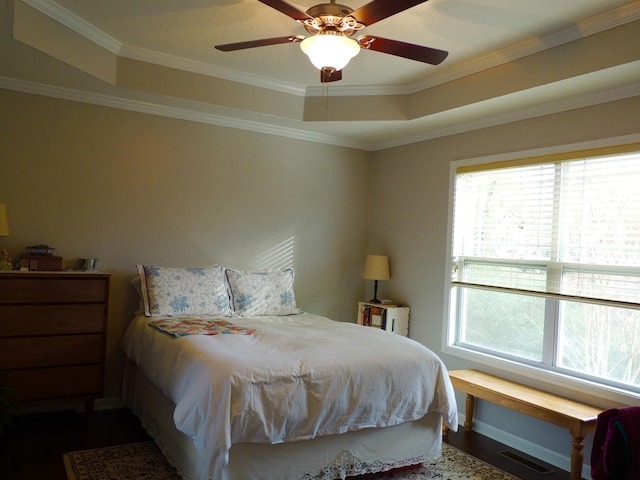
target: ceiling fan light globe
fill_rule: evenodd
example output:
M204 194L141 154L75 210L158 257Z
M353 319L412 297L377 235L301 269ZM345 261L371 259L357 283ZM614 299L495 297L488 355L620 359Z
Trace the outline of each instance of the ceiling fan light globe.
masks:
M332 34L326 33L308 37L301 42L301 49L309 58L311 62L317 69L332 68L338 71L343 69L355 55L357 55L360 49L359 45L355 40L340 34Z

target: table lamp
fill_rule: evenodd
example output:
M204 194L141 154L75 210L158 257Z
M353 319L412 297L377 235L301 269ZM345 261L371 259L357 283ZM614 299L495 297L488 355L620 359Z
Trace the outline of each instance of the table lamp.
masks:
M378 281L381 280L389 280L390 278L389 261L387 256L379 255L368 255L366 261L364 276L364 279L370 280L374 280L374 298L369 303L381 303L377 297Z

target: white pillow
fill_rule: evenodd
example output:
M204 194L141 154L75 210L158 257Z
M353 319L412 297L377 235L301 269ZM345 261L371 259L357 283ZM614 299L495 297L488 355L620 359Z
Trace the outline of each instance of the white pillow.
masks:
M222 316L231 315L231 311L223 267L216 265L192 268L177 268L137 265L140 276L142 296L144 301L145 315L164 315L168 316L185 315L197 315Z
M225 273L228 284L232 310L236 315L245 316L286 315L303 313L297 307L293 288L294 280L294 270L290 268L282 271L263 271L249 272L230 269L225 269Z

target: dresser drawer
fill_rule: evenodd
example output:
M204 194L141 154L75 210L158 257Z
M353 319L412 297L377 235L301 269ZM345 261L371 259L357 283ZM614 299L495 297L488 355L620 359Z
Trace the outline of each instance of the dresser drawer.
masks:
M110 274L101 272L34 272L0 271L0 370L4 373L3 380L16 395L18 401L27 404L85 400L87 411L92 411L93 400L102 396L103 387Z
M62 274L54 278L26 274L10 277L0 274L0 304L35 304L58 303L98 303L106 301L107 293L108 278L90 275L83 277Z
M0 337L46 335L88 333L103 333L106 308L106 304L80 304L74 305L56 304L54 305L0 305Z
M104 356L103 335L97 334L79 335L48 337L32 337L0 338L0 370L8 369L25 368L40 366L54 366L93 363L102 363Z
M59 367L9 371L4 379L18 402L75 397L96 398L102 395L103 381L102 366L97 365Z

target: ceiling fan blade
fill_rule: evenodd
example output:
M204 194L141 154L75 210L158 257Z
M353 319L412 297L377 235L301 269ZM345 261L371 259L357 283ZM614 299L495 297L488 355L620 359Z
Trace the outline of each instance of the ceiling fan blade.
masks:
M313 18L306 13L300 10L296 7L288 3L283 0L258 0L258 1L275 9L297 21L302 21Z
M338 81L342 79L342 70L335 70L331 68L326 68L326 67L320 70L321 83L326 83L331 82Z
M428 47L408 43L374 36L363 35L358 37L357 41L362 48L405 58L434 65L438 65L448 56L448 52Z
M302 36L281 36L283 37L278 37L263 39L219 45L215 45L215 49L226 52L258 47L288 43L294 43L301 42L306 37Z
M373 0L352 12L351 15L359 22L367 26L403 11L419 4L426 2L428 0Z

